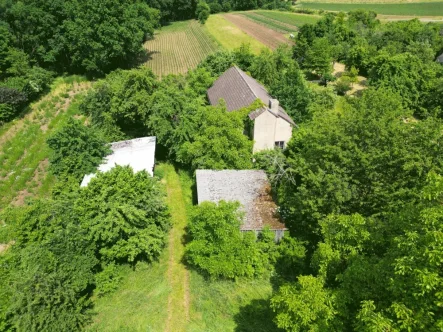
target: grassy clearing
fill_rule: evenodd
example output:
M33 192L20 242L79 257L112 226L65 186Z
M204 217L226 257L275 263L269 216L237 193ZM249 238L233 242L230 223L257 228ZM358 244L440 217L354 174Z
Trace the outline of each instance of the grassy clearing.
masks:
M21 205L29 196L40 197L48 195L55 178L47 173L49 149L45 141L53 132L65 124L69 118L79 113L78 107L79 99L78 94L90 86L83 78L73 77L72 82L61 78L54 83L49 93L39 101L30 106L30 112L21 119L15 121L12 125L8 124L0 137L0 190L2 194L0 198L0 210L11 203Z
M254 13L266 18L283 23L298 27L299 28L306 24L315 24L322 16L315 15L299 14L286 12L272 11L267 11L261 10L259 11L255 11Z
M443 16L443 2L431 2L409 3L397 3L393 4L385 3L329 3L325 2L321 3L302 3L302 7L319 10L338 11L349 11L358 9L371 10L379 14L390 15L422 16Z
M167 318L167 308L168 296L171 290L168 281L165 277L167 271L168 249L161 256L159 261L149 265L145 263L138 264L135 270L127 266L123 268L122 273L123 278L118 290L108 295L94 300L94 311L93 324L86 329L89 331L164 331Z
M224 331L261 332L278 331L272 321L273 317L271 310L269 308L269 298L272 292L272 287L268 280L239 281L235 282L227 281L222 281L210 282L194 271L191 274L190 283L192 298L191 322L187 331L204 331L209 332Z
M180 74L185 73L190 69L194 68L206 57L217 50L219 46L201 25L195 20L190 21L176 22L164 27L156 33L154 39L147 41L144 46L148 53L147 66L152 69L154 73L160 77L170 74Z
M189 273L183 263L185 228L187 224L187 216L186 209L182 187L179 176L172 165L163 164L158 167L165 175L167 190L167 200L170 210L173 227L170 233L169 248L169 256L167 278L172 289L168 299L168 315L165 331L185 331L186 323L189 319L190 296L189 291Z
M213 36L222 47L228 50L232 50L239 47L244 43L249 43L251 46L251 50L256 54L258 54L262 48L266 47L266 46L241 30L234 24L225 19L220 13L216 15L211 15L207 21L205 25L205 29Z

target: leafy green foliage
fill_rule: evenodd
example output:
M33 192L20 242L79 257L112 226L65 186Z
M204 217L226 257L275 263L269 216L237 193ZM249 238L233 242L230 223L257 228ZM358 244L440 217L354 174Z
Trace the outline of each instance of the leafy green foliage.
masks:
M280 287L279 292L275 294L271 301L271 307L278 312L275 322L279 328L283 328L287 331L325 331L331 329L330 322L334 316L334 310L329 292L323 288L322 280L312 276L300 276L296 284L292 285L287 285Z
M440 122L434 120L424 121L416 123L405 120L411 116L408 110L403 109L399 98L386 92L369 90L359 99L346 106L342 114L328 112L316 115L310 125L296 132L287 150L289 168L286 173L290 181L286 181L282 189L282 200L287 224L300 234L316 233L317 225L316 221L331 213L359 213L368 216L393 209L398 209L407 202L416 199L420 188L428 172L433 169L439 170L442 166L437 147L441 138Z
M120 261L133 263L140 259L151 261L157 258L165 245L167 232L169 228L169 213L164 201L164 192L159 182L144 171L134 174L131 168L117 166L108 172L99 174L84 188L79 192L79 198L76 203L76 208L82 227L88 230L88 239L93 243L100 258L105 262Z
M204 202L194 209L189 225L188 233L191 241L186 245L185 257L188 263L210 278L235 279L241 277L248 277L259 276L269 271L271 263L275 262L278 255L272 232L264 230L257 242L254 232L241 233L240 228L242 215L238 212L239 204L235 202L220 201L218 205L211 202Z
M178 158L185 163L190 164L193 169L247 169L252 167L251 163L252 155L252 143L243 132L243 119L247 116L240 111L230 113L223 107L206 107L199 110L198 118L202 120L198 122L198 127L191 141L184 143L178 154Z
M199 21L201 24L205 24L205 23L209 16L211 11L209 6L205 1L201 0L200 0L197 5L196 10L196 17Z
M105 80L99 82L94 90L90 91L80 106L81 110L92 118L92 126L96 128L102 128L105 134L109 140L117 140L127 137L142 136L144 131L143 123L147 115L147 104L149 97L153 92L158 87L159 83L150 69L145 67L138 69L134 69L126 71L115 71L108 75Z
M49 159L51 171L56 175L73 176L79 179L84 175L95 171L96 167L102 162L104 156L108 154L110 150L103 139L91 128L85 126L78 120L70 119L66 125L60 130L47 139L47 143L52 151Z
M39 200L28 206L3 211L2 218L11 226L15 244L0 261L3 280L0 290L2 301L0 320L4 320L5 325L18 330L52 330L69 331L78 330L89 321L90 295L88 290L94 283L93 271L97 263L92 247L85 237L86 231L77 224L72 202L45 200Z

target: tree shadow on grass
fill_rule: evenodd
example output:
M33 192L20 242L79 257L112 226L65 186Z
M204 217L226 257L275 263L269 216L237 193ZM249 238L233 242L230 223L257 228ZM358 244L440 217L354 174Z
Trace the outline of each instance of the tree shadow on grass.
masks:
M270 306L270 299L258 299L252 300L249 304L240 308L240 312L233 317L237 325L235 332L278 332L283 331L276 326L273 320L275 316Z

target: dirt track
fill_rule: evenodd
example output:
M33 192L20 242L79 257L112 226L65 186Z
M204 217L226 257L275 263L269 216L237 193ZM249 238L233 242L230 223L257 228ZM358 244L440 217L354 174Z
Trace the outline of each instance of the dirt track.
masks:
M281 33L275 31L249 20L243 16L234 14L225 14L224 17L228 20L233 23L246 33L259 41L273 49L277 48L279 44L283 43L290 44L291 42Z

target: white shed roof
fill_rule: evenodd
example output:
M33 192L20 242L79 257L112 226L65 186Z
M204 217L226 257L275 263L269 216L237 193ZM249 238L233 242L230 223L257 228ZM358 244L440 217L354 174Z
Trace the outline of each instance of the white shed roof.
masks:
M156 136L151 137L146 137L111 143L111 147L112 153L106 157L105 161L98 168L99 171L104 172L108 171L117 165L124 166L131 166L134 172L145 170L151 175L153 175L153 173L155 158ZM87 186L90 181L96 174L86 174L82 180L81 187Z

